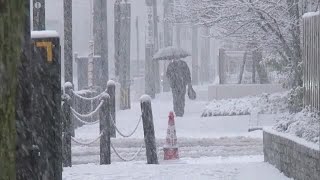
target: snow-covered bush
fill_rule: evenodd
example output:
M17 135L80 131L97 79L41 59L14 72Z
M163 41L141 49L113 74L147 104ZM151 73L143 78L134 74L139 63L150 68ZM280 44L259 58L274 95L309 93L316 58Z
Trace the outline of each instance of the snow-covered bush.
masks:
M289 111L288 104L288 100L289 92L283 92L285 93L268 94L264 94L257 96L251 96L242 98L232 99L218 100L214 100L208 104L202 114L202 117L215 116L221 116L244 115L249 115L252 111L256 111L261 114L272 114L288 112Z
M289 113L282 116L278 119L276 124L273 128L278 131L291 134L304 139L311 142L320 144L319 143L320 127L320 122L318 113L311 111L310 108L306 108L301 111L297 113L289 114Z
M295 88L290 91L288 98L289 108L290 112L294 113L299 112L302 110L303 106L303 87L302 87L299 86Z

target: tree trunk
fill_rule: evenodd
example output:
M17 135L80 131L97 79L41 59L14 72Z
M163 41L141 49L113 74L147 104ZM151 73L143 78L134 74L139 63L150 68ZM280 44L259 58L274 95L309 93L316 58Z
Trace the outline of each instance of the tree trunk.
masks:
M0 3L0 52L0 81L1 85L0 90L0 179L16 179L15 161L16 143L16 131L15 114L16 110L15 106L16 102L17 76L17 68L20 61L21 45L21 39L23 30L24 8L25 1L21 0L1 0Z
M262 52L259 50L255 50L253 53L253 61L255 61L256 65L256 70L258 74L260 80L260 84L267 84L269 83L268 74L266 70L264 65L262 63L261 65L262 59Z
M21 63L18 67L18 84L16 102L16 129L17 133L16 152L16 180L33 179L38 179L38 172L35 167L36 164L34 163L32 154L32 146L34 143L34 139L32 133L32 129L35 123L31 121L32 117L31 92L32 90L32 80L30 76L31 68L31 48L30 25L30 1L25 1L25 17L24 21L25 25L24 30L24 38L22 42L22 46Z
M242 82L244 71L247 58L247 51L246 51L243 58L243 62L241 66L239 79L238 84L241 84Z

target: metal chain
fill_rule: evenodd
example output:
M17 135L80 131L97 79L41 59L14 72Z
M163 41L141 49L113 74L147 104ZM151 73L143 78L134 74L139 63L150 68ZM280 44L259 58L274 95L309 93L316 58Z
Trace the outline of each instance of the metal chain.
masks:
M93 112L86 114L81 114L76 111L76 110L71 107L70 107L72 111L73 114L77 116L82 118L86 118L91 117L98 112L98 111L102 106L104 102L103 100L102 100L95 110Z
M100 139L103 134L102 132L97 138L89 142L82 142L78 140L71 136L71 140L76 143L80 145L87 146L88 146L94 143L99 140L100 140Z
M82 96L78 94L74 91L71 91L75 96L83 100L91 101L96 100L102 97L103 94L107 92L107 89L105 90L101 93L98 95L94 97L90 97L90 98Z
M141 122L142 118L142 116L140 116L140 118L134 130L130 134L126 135L121 132L116 125L116 124L113 117L112 118L110 114L110 116L112 124L116 130L119 134L120 135L123 137L128 138L126 137L130 137L135 133L139 126Z
M100 120L97 120L93 122L88 122L81 119L79 119L81 118L76 115L74 113L73 115L76 119L77 120L85 125L92 125L96 124L100 122Z
M140 149L135 153L133 157L127 159L121 156L116 150L112 143L111 142L111 146L116 155L122 160L125 161L129 162L127 161L132 161L136 159L136 158L141 152L143 148L143 145L141 145Z

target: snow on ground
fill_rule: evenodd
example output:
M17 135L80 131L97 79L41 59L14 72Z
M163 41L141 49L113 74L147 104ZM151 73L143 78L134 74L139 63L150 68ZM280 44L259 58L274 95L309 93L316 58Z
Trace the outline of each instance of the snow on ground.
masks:
M217 179L229 180L264 180L283 180L287 179L269 164L263 162L262 137L262 131L257 131L249 133L248 128L252 126L272 126L275 122L275 115L237 116L229 116L201 118L201 113L207 103L204 99L207 93L201 92L197 101L186 100L185 116L180 118L176 118L176 127L178 139L180 157L183 158L179 161L169 162L160 161L160 165L146 165L145 149L138 155L136 160L132 162L121 162L112 151L112 165L104 166L99 166L99 141L88 147L80 146L73 143L72 147L74 167L70 168L65 168L63 176L65 180L74 180L81 179L94 180L117 179L206 179L214 180ZM163 160L163 153L162 148L165 140L168 124L168 118L169 112L173 109L171 93L165 93L160 95L152 102L155 132L156 134L159 160ZM116 139L112 139L112 142L121 155L127 158L131 157L144 144L142 123L136 133L131 137L126 139L121 138L118 134ZM117 111L117 127L126 134L129 134L134 128L139 119L141 112L139 102L133 102L132 109L124 111ZM84 141L88 141L96 138L99 134L99 124L84 126L76 130L75 138Z
M227 136L231 136L235 137L239 136L252 137L262 137L262 133L258 131L250 133L248 131L249 126L253 124L260 126L273 126L276 115L269 114L259 115L258 122L249 115L245 116L219 116L215 117L201 118L201 113L207 103L206 101L195 101L187 100L186 103L185 115L181 119L180 117L176 118L176 129L178 138L184 137L187 138L214 138ZM154 123L156 138L165 138L168 125L168 118L169 112L173 110L172 103L172 98L170 93L160 94L156 99L152 101ZM131 109L117 112L116 122L117 121L118 128L126 134L128 134L132 131L139 120L141 113L139 102L134 102ZM76 130L76 138L82 140L90 140L99 135L99 124L96 125L84 126ZM142 124L140 124L139 128L132 138L143 138L143 131Z
M115 180L113 179L122 180L147 180L151 179L156 180L183 180L187 179L204 180L289 180L285 176L280 173L277 169L270 165L263 162L263 156L247 156L245 157L230 157L200 158L196 159L188 158L182 159L178 161L166 162L161 161L159 165L148 165L141 161L129 162L118 162L111 165L104 165L102 166L93 164L81 165L76 165L71 168L64 168L63 176L63 180L78 180L82 179L91 180Z

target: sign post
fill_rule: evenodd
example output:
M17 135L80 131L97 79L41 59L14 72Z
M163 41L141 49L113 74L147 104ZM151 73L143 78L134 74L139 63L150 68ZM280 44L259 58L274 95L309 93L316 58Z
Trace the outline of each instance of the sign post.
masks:
M37 153L39 160L37 161L42 179L49 179L62 180L62 143L61 139L62 135L61 122L61 72L60 49L60 40L58 34L54 31L36 31L31 33L33 47L31 64L33 64L32 77L34 85L32 96L33 120L38 125L34 127L37 134L34 146L35 149L38 149L39 153Z

